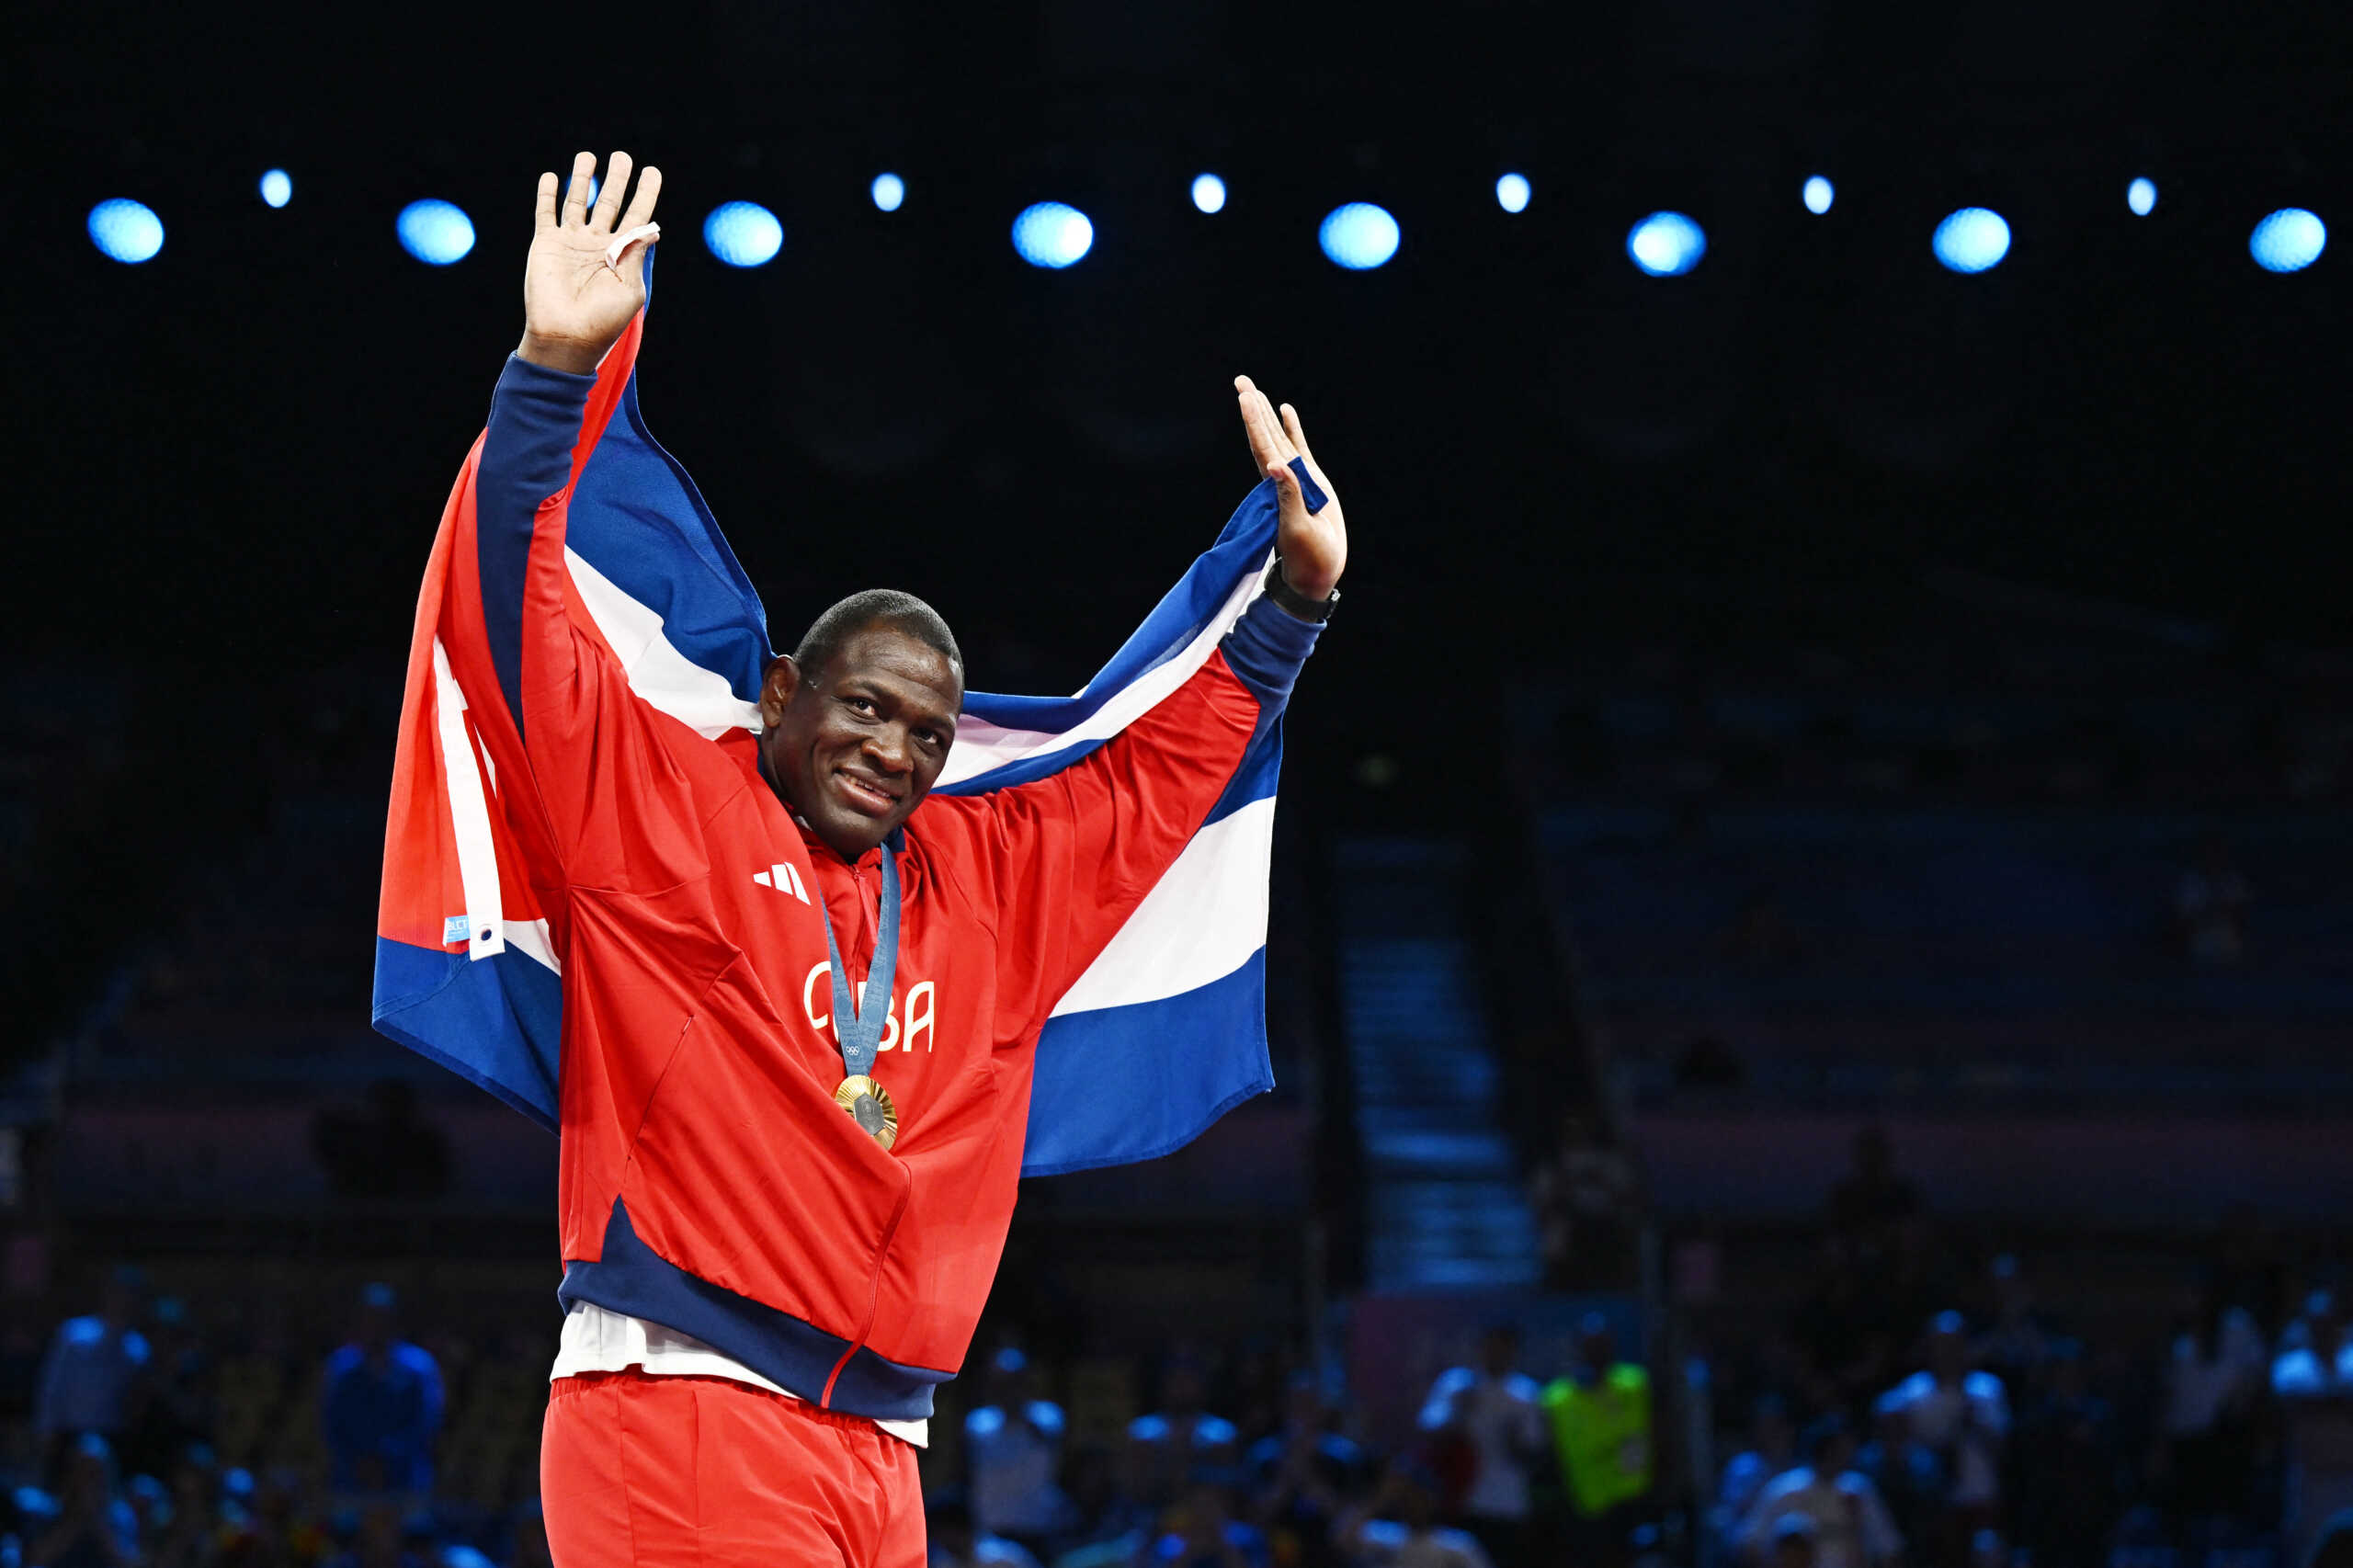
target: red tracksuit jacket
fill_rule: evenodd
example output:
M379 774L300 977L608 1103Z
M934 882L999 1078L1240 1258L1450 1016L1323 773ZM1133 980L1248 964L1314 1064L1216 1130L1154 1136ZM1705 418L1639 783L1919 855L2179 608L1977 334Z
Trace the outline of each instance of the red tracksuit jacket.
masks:
M803 1398L846 1413L904 1420L928 1415L933 1387L959 1369L996 1269L1017 1192L1037 1035L1048 1013L1175 858L1219 798L1257 726L1278 714L1317 631L1261 597L1195 676L1109 743L1054 777L986 795L927 798L904 828L902 949L876 1075L897 1102L897 1144L882 1150L833 1099L845 1070L833 1030L824 905L856 984L862 983L876 939L879 851L850 866L806 834L761 776L748 732L710 740L640 699L579 600L563 557L569 486L599 432L587 410L594 381L509 359L479 459L476 512L486 635L520 733L531 788L501 784L562 961L561 1216L564 1302L589 1301L691 1334Z

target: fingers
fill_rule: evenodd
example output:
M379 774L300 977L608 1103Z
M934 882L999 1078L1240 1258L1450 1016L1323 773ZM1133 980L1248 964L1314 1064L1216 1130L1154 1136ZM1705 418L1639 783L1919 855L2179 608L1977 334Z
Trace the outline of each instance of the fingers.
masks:
M1306 458L1312 468L1317 466L1303 433L1303 429L1295 407L1287 403L1280 405L1280 414L1283 426L1298 455Z
M633 164L626 152L615 151L607 161L606 171L590 220L591 227L602 233L610 233L616 217L619 213Z
M622 231L638 228L651 222L662 186L662 176L657 166L648 165L639 174L636 191L626 214L618 227Z
M575 155L562 211L562 221L567 224L584 222L587 210L589 187L593 181L596 161L593 153L584 151Z
M1330 502L1332 495L1330 483L1306 440L1302 421L1294 406L1287 403L1279 406L1284 429L1307 470L1306 484L1302 491L1302 500L1311 514L1320 513Z
M1268 401L1247 376L1237 376L1235 382L1239 404L1256 464L1263 471L1286 462L1295 454Z
M556 210L559 179L557 175L551 171L542 173L539 179L536 202L536 228L542 230L555 227L557 221Z

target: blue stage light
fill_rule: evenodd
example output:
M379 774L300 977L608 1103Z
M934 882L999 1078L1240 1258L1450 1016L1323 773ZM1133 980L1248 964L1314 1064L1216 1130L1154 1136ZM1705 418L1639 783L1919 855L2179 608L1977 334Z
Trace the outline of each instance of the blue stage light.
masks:
M1696 268L1707 250L1704 232L1697 222L1686 215L1669 210L1652 213L1631 228L1627 240L1628 254L1639 269L1651 277L1680 276Z
M2136 177L2130 182L2127 193L2128 208L2137 216L2147 216L2154 210L2158 198L2158 190L2154 181L2146 177Z
M780 251L785 236L779 221L773 212L759 204L745 200L730 200L714 209L707 217L702 230L706 244L713 256L723 264L739 268L757 267L772 261Z
M292 184L290 174L282 168L272 168L262 176L259 182L259 194L267 205L274 209L284 208L291 199Z
M1012 242L1019 256L1031 266L1050 269L1066 268L1085 256L1092 246L1093 228L1090 220L1080 210L1064 203L1050 201L1031 205L1017 214L1012 228Z
M1497 179L1495 188L1495 198L1500 207L1508 213L1518 213L1526 210L1532 196L1532 187L1526 176L1518 173L1506 173Z
M438 199L426 199L413 202L402 210L395 223L404 248L414 257L431 266L448 266L460 260L471 252L475 241L474 228L466 213L452 202Z
M2010 245L2010 229L2004 218L1986 208L1963 208L1947 216L1934 231L1931 248L1940 263L1952 271L1971 275L1989 269L2003 261Z
M2256 263L2268 272L2285 273L2302 270L2318 259L2326 244L2325 225L2314 213L2298 207L2276 210L2258 222L2251 234L2250 250Z
M164 228L159 216L146 205L132 199L119 198L100 201L89 213L86 225L91 240L103 254L119 263L136 264L146 262L159 253L164 242Z
M1802 188L1803 202L1809 211L1816 215L1825 214L1833 206L1835 199L1835 187L1832 181L1824 176L1814 175L1806 180Z
M1204 172L1195 176L1190 187L1191 199L1198 210L1206 214L1212 214L1220 211L1225 204L1227 196L1225 182L1216 174Z
M1323 220L1319 229L1319 244L1329 259L1345 269L1358 270L1375 269L1389 261L1399 248L1401 230L1393 216L1377 204L1352 201L1335 210Z
M885 172L875 176L870 187L871 199L877 209L885 212L895 212L903 204L905 195L904 180L894 173Z

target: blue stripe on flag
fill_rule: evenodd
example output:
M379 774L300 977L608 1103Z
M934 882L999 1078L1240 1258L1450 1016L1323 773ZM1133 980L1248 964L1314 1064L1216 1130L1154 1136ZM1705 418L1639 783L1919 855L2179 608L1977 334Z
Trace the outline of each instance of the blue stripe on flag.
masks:
M689 662L721 675L742 701L756 702L770 654L763 606L689 476L647 430L638 404L638 379L633 370L618 409L575 485L568 517L567 543L600 574L662 619L664 638Z
M1020 758L965 779L935 787L933 793L949 796L972 796L1017 787L1055 775L1085 758L1106 743L1106 738L1097 738ZM983 694L967 694L965 711L972 711L973 697Z
M1233 1106L1274 1086L1264 1031L1264 947L1221 980L1169 998L1053 1017L1044 1026L1037 1050L1022 1174L1028 1177L1158 1158L1193 1141Z
M537 960L511 949L483 960L378 937L372 1021L376 1028L494 1095L551 1132L558 1127L557 1085L560 1056L561 982L558 976Z

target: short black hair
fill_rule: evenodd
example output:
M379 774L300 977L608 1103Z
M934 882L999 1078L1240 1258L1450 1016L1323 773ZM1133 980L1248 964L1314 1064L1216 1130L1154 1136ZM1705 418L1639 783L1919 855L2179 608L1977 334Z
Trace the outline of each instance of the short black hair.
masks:
M956 667L961 680L964 665L956 640L943 618L923 599L900 590L869 589L845 597L823 612L807 631L792 656L804 680L817 678L844 642L858 632L879 623L905 633L945 655Z

